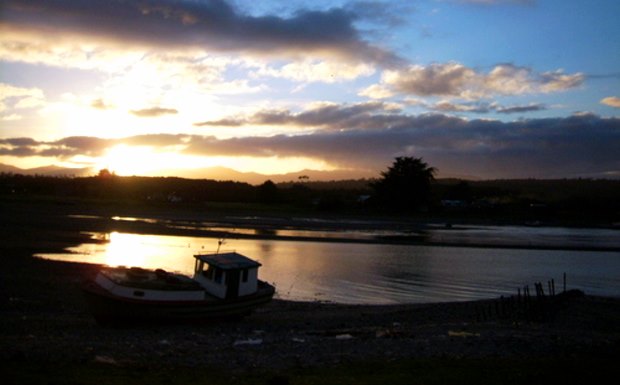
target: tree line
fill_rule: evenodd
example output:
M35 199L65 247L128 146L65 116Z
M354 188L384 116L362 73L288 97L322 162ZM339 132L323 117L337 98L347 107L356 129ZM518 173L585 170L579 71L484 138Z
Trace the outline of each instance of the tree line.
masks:
M188 204L206 202L231 202L267 205L291 205L299 208L329 212L400 215L455 215L484 218L503 217L528 218L585 217L620 222L620 180L561 179L555 180L504 180L470 181L451 179L435 179L436 170L420 158L398 157L377 179L341 181L311 181L307 178L276 184L269 180L257 186L241 182L187 179L174 177L121 177L104 170L92 177L65 177L31 176L8 173L0 174L0 195L69 197L148 204Z

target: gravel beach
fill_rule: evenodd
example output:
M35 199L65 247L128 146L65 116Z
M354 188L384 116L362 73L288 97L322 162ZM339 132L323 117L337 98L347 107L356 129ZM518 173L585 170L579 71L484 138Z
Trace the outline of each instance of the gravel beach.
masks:
M32 362L97 362L118 365L157 366L161 365L206 366L235 369L266 368L275 369L339 364L346 362L432 357L571 357L585 355L613 356L620 354L620 300L585 296L575 293L559 297L551 315L541 320L531 320L521 317L500 317L492 311L495 301L487 301L385 306L345 305L275 300L243 320L184 325L145 325L122 328L108 328L97 325L88 312L79 289L81 281L95 273L97 266L32 259L22 264L20 273L2 274L2 316L0 338L0 357L3 361L24 360Z
M499 310L500 299L471 302L373 306L275 300L241 321L183 325L145 325L120 329L98 326L88 312L80 290L81 283L96 273L97 265L49 261L31 257L34 253L57 250L82 240L80 234L66 225L55 228L44 222L45 232L32 227L27 220L18 218L3 228L0 251L0 360L4 366L69 365L91 364L128 368L196 367L247 372L255 370L282 371L303 368L320 368L368 362L390 362L415 359L583 359L608 359L620 356L620 299L588 296L578 292L570 292L547 301L542 311Z

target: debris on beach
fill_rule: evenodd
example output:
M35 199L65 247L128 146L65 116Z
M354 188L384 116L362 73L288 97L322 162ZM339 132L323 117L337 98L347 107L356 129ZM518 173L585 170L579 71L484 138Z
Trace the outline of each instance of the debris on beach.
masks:
M474 337L480 337L480 333L475 333L463 331L455 331L449 330L448 332L448 336L451 337L459 337L463 338Z
M339 340L347 340L355 338L353 336L353 335L347 333L345 334L340 334L335 336L336 339Z
M98 355L94 357L94 362L102 364L114 365L118 365L118 363L113 357L102 355Z
M238 340L233 343L233 346L251 346L260 345L263 343L263 339L259 338L255 339L249 338L251 339L242 340Z

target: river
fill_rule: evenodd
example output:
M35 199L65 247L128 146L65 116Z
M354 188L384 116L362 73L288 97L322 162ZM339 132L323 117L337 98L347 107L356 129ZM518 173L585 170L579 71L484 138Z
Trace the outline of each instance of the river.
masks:
M515 295L518 289L528 284L532 293L534 282L542 282L547 291L549 281L554 280L556 293L563 289L563 277L566 273L568 289L580 289L588 294L620 297L620 251L580 251L448 246L437 246L326 242L291 240L229 239L221 247L221 251L232 250L257 260L263 265L259 272L261 278L276 285L278 298L294 300L363 304L415 303L470 300ZM192 256L197 253L214 251L218 246L218 238L175 236L143 235L115 232L91 234L98 242L84 244L68 249L66 254L47 254L39 256L49 259L166 269L191 275L194 262ZM535 230L529 230L530 241L549 235L545 233L535 236ZM450 236L458 234L462 238L462 232L445 232ZM507 236L503 230L495 234ZM588 230L588 236L597 235Z

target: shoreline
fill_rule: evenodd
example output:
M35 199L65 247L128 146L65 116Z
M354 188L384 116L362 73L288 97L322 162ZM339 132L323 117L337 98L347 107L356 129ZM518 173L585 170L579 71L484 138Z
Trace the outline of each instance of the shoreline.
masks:
M97 272L97 265L29 258L13 264L12 274L2 273L2 320L0 324L0 363L65 366L82 364L133 370L137 368L211 368L215 370L253 372L257 370L275 373L375 362L392 362L441 359L510 360L596 358L617 357L620 352L620 298L594 297L575 292L560 297L543 313L515 313L505 317L497 312L499 299L454 302L384 305L350 305L319 302L299 302L276 299L240 321L182 325L146 325L118 329L98 326L89 314L79 289L82 281ZM8 263L2 261L4 271Z
M226 216L219 213L196 213L178 212L171 208L154 212L134 212L124 208L118 208L110 212L103 212L101 207L79 207L59 205L51 205L47 203L28 205L21 204L12 206L0 201L0 210L5 211L7 220L2 226L12 231L15 227L48 232L52 229L65 232L72 232L85 243L94 242L78 233L108 233L114 231L139 234L238 239L252 239L346 243L410 245L437 247L495 248L502 249L616 252L620 252L620 246L596 245L569 245L556 242L552 243L537 242L525 244L521 242L473 240L467 241L443 239L439 241L428 239L423 232L430 230L436 230L447 223L428 222L422 219L357 218L353 220L341 220L319 217L310 219L295 217L280 217L266 215ZM347 231L375 231L378 235L367 239L351 237L326 237L307 234L302 236L277 234L279 230L308 231L328 231L345 233ZM529 227L522 224L508 224L469 222L464 220L451 222L445 230L450 231L456 226L516 226ZM406 235L379 235L386 231L402 232ZM617 230L614 228L602 228L608 230ZM572 228L567 225L559 228Z
M85 371L86 380L73 382L98 384L100 378L122 378L116 382L150 383L153 379L146 374L144 382L137 379L147 372L169 377L170 384L182 383L189 378L177 375L194 369L212 371L220 383L234 383L248 376L263 384L279 378L306 383L339 383L341 374L357 379L361 374L373 378L364 368L373 366L382 377L374 383L412 383L407 367L436 368L432 373L437 379L461 369L453 369L454 362L467 362L484 372L491 366L501 373L514 365L529 374L577 368L587 379L591 367L611 368L605 362L620 355L620 299L577 294L558 301L544 313L513 313L506 317L497 312L499 299L472 301L393 305L349 305L319 302L299 302L275 300L239 322L220 322L197 325L150 325L139 328L112 329L99 326L88 312L79 288L82 281L96 273L97 265L34 258L33 254L57 251L83 242L86 236L82 231L94 229L124 229L111 221L79 221L65 219L63 208L41 213L34 207L9 217L1 224L0 243L0 365L17 383L34 375L37 383L57 382ZM133 223L135 231L152 231L151 225ZM316 371L327 374L310 382ZM204 378L192 379L196 384L207 383ZM548 366L540 367L538 362L550 362ZM394 378L401 375L408 380Z

